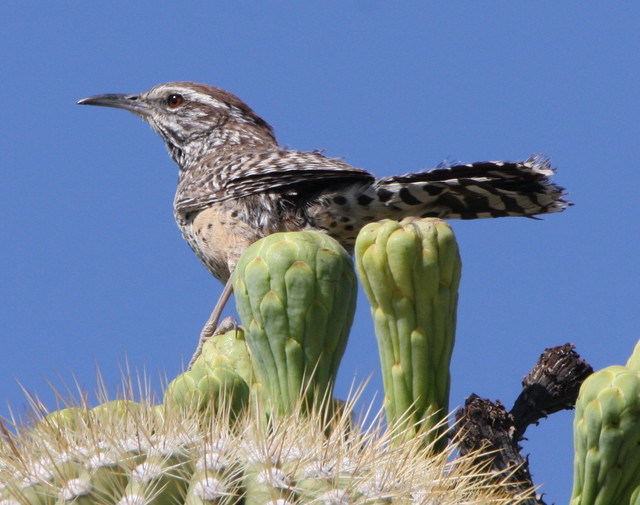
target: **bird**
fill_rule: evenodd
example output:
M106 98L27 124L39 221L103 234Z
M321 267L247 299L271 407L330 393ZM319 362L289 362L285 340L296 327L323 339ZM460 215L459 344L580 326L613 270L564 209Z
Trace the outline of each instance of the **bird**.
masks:
M490 161L462 164L442 164L434 169L381 178L320 151L303 152L280 146L271 125L234 94L214 86L185 81L162 83L141 94L102 94L81 99L77 104L110 107L127 110L142 118L164 140L170 156L179 168L178 183L173 205L175 218L184 239L213 276L225 284L225 288L201 335L201 342L213 334L221 312L232 291L230 278L242 252L252 243L270 234L286 231L316 230L329 234L351 252L358 232L366 223L387 218L399 220L407 216L469 219L514 216L532 217L561 211L570 205L564 189L550 180L554 172L546 155L534 155L522 162Z

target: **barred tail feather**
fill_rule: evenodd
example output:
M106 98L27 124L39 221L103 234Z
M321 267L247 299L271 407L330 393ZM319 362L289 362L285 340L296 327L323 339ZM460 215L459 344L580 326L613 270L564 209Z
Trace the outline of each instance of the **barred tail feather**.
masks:
M510 216L531 216L562 211L571 204L565 199L564 189L550 181L554 172L545 156L535 155L523 162L489 161L443 167L429 171L377 179L365 192L372 200L371 205L385 207L384 217L395 218L406 215L430 217L470 219ZM359 200L367 198L363 194ZM384 209L378 208L376 214Z

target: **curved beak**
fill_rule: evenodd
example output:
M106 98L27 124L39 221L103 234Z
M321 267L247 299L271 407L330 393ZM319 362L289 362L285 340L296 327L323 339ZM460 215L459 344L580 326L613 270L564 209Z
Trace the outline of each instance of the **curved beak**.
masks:
M97 95L84 98L78 101L77 104L84 105L91 105L109 107L127 110L139 115L145 116L149 114L151 109L149 105L141 99L140 95L116 94L104 94L102 95Z

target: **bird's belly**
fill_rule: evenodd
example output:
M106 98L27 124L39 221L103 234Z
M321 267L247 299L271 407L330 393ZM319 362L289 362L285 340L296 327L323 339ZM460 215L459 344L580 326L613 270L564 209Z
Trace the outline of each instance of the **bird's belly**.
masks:
M250 244L260 238L256 230L245 223L233 217L231 212L218 206L204 209L188 217L180 227L184 238L212 275L224 283L229 277L242 253Z

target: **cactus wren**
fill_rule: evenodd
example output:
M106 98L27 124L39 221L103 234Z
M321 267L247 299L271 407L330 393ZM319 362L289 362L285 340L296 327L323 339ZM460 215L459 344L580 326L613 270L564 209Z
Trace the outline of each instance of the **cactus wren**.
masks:
M79 104L105 106L128 110L142 117L164 139L171 157L179 167L178 186L174 202L174 215L184 238L212 274L223 282L228 280L241 253L253 242L271 233L309 229L326 232L351 251L358 231L368 222L387 218L396 219L412 216L470 219L509 216L528 216L561 211L567 206L562 189L549 180L553 172L546 157L534 156L523 162L492 161L439 167L434 170L397 176L377 178L368 172L317 152L302 152L280 148L270 125L236 96L219 88L190 82L169 82L138 95L112 94L94 96L79 100ZM231 286L227 283L227 298Z

